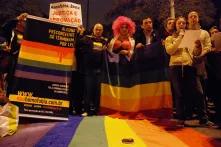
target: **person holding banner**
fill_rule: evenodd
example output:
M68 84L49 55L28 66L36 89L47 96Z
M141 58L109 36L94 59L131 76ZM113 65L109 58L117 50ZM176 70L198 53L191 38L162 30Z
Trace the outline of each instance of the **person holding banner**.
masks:
M9 63L10 57L9 58L8 48L6 44L6 40L5 38L0 36L0 106L2 102L3 103L6 103L8 100L6 96L6 88L5 75L8 71L9 67Z
M116 63L123 62L121 63L125 62L126 63L131 60L131 58L134 52L135 42L135 41L132 37L132 36L135 32L135 23L129 18L124 16L120 16L113 22L112 29L114 34L114 38L112 38L110 42L108 47L109 57L109 61L114 62L118 62Z
M2 29L2 33L3 37L5 37L7 42L7 46L9 50L8 50L10 54L11 60L10 58L10 63L9 67L10 67L7 77L8 86L7 89L7 95L9 95L11 91L11 87L13 83L13 76L16 64L22 39L23 39L23 35L25 27L25 22L28 15L28 13L21 13L21 14L14 19L13 19L9 21L4 24L3 23Z
M78 49L82 56L81 63L82 61L81 66L82 66L79 72L83 73L84 77L84 86L83 103L83 107L84 113L82 113L82 116L95 115L99 112L100 100L101 81L103 65L104 61L104 52L106 48L107 42L108 44L108 39L102 36L103 32L103 25L99 23L98 23L94 25L92 34L90 35L86 35L81 39L79 41L79 47Z
M84 91L84 74L82 73L83 63L83 55L81 52L81 42L80 40L87 34L88 34L85 28L81 25L77 27L77 33L75 41L76 47L75 54L77 63L76 64L76 71L73 71L72 74L72 79L71 83L70 94L72 98L70 102L70 111L69 111L71 115L81 115L82 113L82 103Z

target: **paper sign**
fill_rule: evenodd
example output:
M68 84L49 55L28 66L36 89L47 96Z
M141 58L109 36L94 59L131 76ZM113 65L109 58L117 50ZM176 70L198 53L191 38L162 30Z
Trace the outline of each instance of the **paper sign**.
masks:
M179 48L188 48L192 53L193 48L194 49L196 39L197 40L199 40L200 35L201 31L202 30L186 30L183 38L179 46Z
M82 25L82 16L81 5L79 4L74 3L70 2L59 2L57 3L51 3L50 6L49 19L52 21L63 23L66 23L72 25L78 26Z

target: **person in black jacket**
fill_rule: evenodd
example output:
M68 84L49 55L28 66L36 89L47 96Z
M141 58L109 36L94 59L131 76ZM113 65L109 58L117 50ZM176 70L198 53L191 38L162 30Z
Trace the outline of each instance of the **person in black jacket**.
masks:
M17 65L17 60L21 43L22 39L23 39L23 35L25 27L25 22L28 15L27 13L22 13L14 19L7 21L2 27L1 34L6 40L7 47L10 54L10 66L9 64L10 69L8 70L7 81L8 85L7 90L7 97L11 92L11 90L13 82L13 77L15 69L16 63Z
M142 21L141 28L136 30L135 37L135 42L136 46L135 47L136 49L141 48L142 48L147 45L149 45L155 42L160 40L160 39L157 32L153 29L153 22L151 18L149 17L142 19Z
M102 69L104 61L104 51L106 48L106 44L107 46L108 39L102 36L103 32L103 25L99 23L98 23L94 25L92 34L90 35L86 35L80 39L79 46L78 44L78 49L80 53L82 58L80 60L81 63L79 68L78 69L80 73L83 73L84 77L84 87L83 102L83 106L84 112L81 116L95 115L99 112L100 98L101 81L102 73Z

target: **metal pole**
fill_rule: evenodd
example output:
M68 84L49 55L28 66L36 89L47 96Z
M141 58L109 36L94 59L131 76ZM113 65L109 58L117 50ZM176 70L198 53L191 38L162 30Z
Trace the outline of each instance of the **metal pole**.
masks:
M89 0L87 0L87 15L86 13L87 17L86 15L87 21L86 19L87 24L86 22L86 28L89 29L89 14L90 6L89 8L90 4L89 6Z
M175 18L175 5L174 0L169 0L170 2L170 17Z

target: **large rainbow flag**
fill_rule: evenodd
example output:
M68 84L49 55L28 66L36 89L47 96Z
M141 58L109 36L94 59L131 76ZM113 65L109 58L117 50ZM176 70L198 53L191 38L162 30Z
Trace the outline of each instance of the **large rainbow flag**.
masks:
M26 125L20 125L17 133L12 136L5 137L0 139L0 146L5 146L9 147L16 146L28 147L32 146L39 147L85 147L221 147L221 130L216 129L202 128L180 128L175 126L174 122L172 122L167 119L150 119L146 118L141 120L127 119L121 119L113 117L108 116L80 117L75 117L71 116L68 121L64 122L54 122L34 123ZM121 141L127 139L133 139L133 142L128 143L128 142Z
M160 116L170 115L172 108L172 97L170 84L168 76L168 69L167 56L165 50L160 41L147 46L144 48L135 50L135 53L132 58L130 62L112 62L108 60L108 53L106 58L104 74L104 78L102 83L101 96L101 102L102 112L107 113L113 110L117 111L132 112L148 111L153 114L157 116L162 115Z

